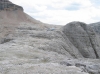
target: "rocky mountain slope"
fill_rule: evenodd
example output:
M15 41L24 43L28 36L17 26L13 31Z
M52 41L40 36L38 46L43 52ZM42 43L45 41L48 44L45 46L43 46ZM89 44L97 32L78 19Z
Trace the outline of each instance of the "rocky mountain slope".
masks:
M95 23L89 24L94 30L97 34L100 34L100 22Z
M10 10L5 10L6 6L0 13L0 74L100 74L100 47L99 40L100 40L95 32L91 27L84 23L80 22L73 22L69 23L64 26L60 26L54 25L45 24L39 21L32 18L23 12L23 8L19 6L14 4L7 0L0 0L0 3L4 3L3 6L6 3L13 5L12 7L8 7L10 8L14 8ZM17 7L19 7L16 9L14 7L16 6Z
M92 28L87 25L87 24L79 22L73 22L71 23L70 23L65 26L64 27L64 31L63 31L72 43L80 52L85 58L100 58L100 50L99 52L100 47L97 41L96 35Z

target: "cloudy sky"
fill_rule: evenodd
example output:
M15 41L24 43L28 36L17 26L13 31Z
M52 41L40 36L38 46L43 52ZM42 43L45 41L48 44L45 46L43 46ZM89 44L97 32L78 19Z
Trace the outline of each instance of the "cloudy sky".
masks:
M25 12L30 15L34 18L41 21L45 23L53 24L64 25L69 22L74 21L79 21L87 23L99 22L100 20L100 0L9 0L16 4L23 6Z

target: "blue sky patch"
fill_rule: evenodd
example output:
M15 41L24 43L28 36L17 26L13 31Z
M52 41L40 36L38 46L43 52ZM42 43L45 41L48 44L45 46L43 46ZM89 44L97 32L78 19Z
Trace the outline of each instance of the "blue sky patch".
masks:
M75 3L74 3L64 8L67 10L73 11L78 10L81 8L81 4Z
M96 6L100 6L100 0L90 0L92 4L94 4Z

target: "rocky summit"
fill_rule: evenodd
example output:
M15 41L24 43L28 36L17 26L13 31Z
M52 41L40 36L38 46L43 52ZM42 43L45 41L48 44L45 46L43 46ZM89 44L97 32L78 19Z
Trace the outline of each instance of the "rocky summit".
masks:
M15 10L22 10L23 12L23 8L20 6L14 4L8 0L0 0L0 10L10 10L8 11Z
M14 4L7 0L0 0L1 5L0 12L0 74L100 74L100 39L99 22L96 26L95 23L91 24L84 24L86 23L76 21L72 22L69 23L64 26L56 25L52 25L44 23L41 22L31 17L25 13L23 11L22 7L19 6Z

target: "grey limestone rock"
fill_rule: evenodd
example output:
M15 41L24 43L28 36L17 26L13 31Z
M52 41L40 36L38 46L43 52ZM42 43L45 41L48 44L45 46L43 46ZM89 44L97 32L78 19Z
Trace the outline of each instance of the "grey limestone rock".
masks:
M69 23L63 27L63 31L64 33L75 47L76 47L83 56L83 57L88 58L99 58L100 57L98 52L99 48L96 38L96 34L95 33L92 29L91 27L87 26L87 24L80 22L73 22Z
M70 62L71 66L75 66L82 69L82 71L90 74L100 74L100 60L98 59L72 59L68 60L68 59L59 63L62 65L66 65L66 67L68 63L69 64Z

